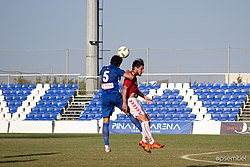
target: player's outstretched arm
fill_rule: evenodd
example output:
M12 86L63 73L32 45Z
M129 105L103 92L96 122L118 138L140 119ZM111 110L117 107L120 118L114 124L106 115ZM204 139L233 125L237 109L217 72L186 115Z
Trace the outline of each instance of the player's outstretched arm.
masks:
M152 99L143 94L139 89L138 95L145 99L148 104L150 104L152 101Z
M122 93L123 104L122 107L124 113L127 114L129 113L127 102L127 94L128 90L127 92L128 88L127 86L123 86Z
M129 72L131 71L127 70L126 70L123 76L124 77L131 80L135 77Z

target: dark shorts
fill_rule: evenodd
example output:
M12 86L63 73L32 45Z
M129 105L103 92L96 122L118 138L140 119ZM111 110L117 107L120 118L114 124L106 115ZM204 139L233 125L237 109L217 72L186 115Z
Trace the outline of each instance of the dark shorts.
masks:
M102 111L104 119L106 117L110 117L114 111L114 107L117 107L122 110L122 103L123 105L122 97L121 93L117 92L118 93L107 93L103 94L101 98L102 100Z

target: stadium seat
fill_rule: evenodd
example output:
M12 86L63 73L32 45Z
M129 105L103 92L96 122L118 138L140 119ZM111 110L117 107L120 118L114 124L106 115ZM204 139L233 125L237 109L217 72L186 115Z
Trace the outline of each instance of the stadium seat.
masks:
M232 109L231 113L234 114L239 114L239 108L232 108Z
M186 121L188 117L187 114L183 114L185 113L181 114L180 113L179 120L184 121Z
M212 114L212 116L211 120L218 121L219 119L219 114Z
M227 114L220 114L219 116L219 120L222 121L226 121L228 119Z
M205 84L205 87L206 89L210 89L214 86L212 84L208 82L208 83Z
M187 120L191 121L195 120L196 116L195 114L189 114Z
M227 83L223 83L223 85L222 83L220 88L226 90L224 89L228 89L228 84Z
M228 116L227 120L230 121L236 121L237 117L236 118L236 114L228 114Z
M219 89L220 87L220 83L214 83L212 88L215 89Z

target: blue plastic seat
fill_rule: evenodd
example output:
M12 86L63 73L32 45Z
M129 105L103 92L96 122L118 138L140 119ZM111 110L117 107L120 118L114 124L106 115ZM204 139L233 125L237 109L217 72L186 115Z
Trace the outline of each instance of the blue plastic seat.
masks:
M220 103L219 101L218 107L223 108L227 106L227 102L225 101L221 101Z
M236 114L228 114L228 116L227 120L230 121L236 121L237 117L236 118Z
M207 107L206 108L210 107L211 104L210 101L204 101L203 103L203 107Z
M176 112L174 113L178 114L182 114L183 112L183 108L176 108Z
M228 86L229 89L235 89L236 88L236 84L234 83L230 83Z
M232 109L231 113L234 114L239 114L239 108L232 108Z
M145 87L145 85L143 84L139 84L138 87L139 90L143 90Z
M212 84L208 82L208 83L205 84L205 88L208 89L212 89L213 85Z
M203 101L202 102L206 101L206 96L205 95L201 95L198 97L199 101Z
M163 95L167 96L171 95L171 90L169 89L165 89Z
M227 121L228 117L227 118L227 114L220 114L219 119L221 121Z
M172 120L177 121L175 120L179 120L179 114L173 114L172 116Z
M233 95L240 95L241 91L240 89L234 89L233 91Z
M172 119L172 114L165 114L164 120L169 121Z
M151 83L148 83L148 85L147 83L145 87L147 90L152 89L153 89L153 85Z
M223 112L222 108L215 108L215 113L218 114L222 114Z
M214 114L215 112L215 108L211 108L211 107L207 109L207 114Z
M237 97L238 98L236 95L232 95L229 97L229 101L233 101L233 102L237 101Z
M212 88L215 89L219 89L220 87L220 83L214 83Z
M243 95L248 95L249 93L249 89L245 89L247 88L243 89L242 89L240 94Z
M198 95L198 96L202 95L201 89L195 89L194 91L194 95Z
M165 108L170 108L172 104L171 103L170 101L166 101L164 105Z
M153 89L157 89L156 90L160 88L160 84L157 83L153 85Z
M191 108L187 107L185 108L184 109L183 113L186 114L190 114L191 112Z
M202 94L206 96L209 95L214 95L210 93L210 90L205 88L205 89L202 90L201 93Z
M231 108L233 108L235 105L235 103L231 101L228 102L226 107Z
M195 120L196 116L195 114L189 114L187 120L191 121Z
M183 96L179 95L176 96L176 101L181 102L183 100Z
M159 121L163 120L164 119L164 115L162 114L157 114L156 116L156 120Z
M171 93L172 95L177 96L179 94L179 90L175 89L173 89Z
M247 96L245 95L239 95L237 101L244 102L245 101Z
M3 90L7 89L7 84L1 84L1 89Z
M228 108L224 108L223 111L224 114L230 114L231 113L231 109L227 107Z
M216 101L212 101L210 107L215 108L219 106L218 102Z
M224 89L228 89L228 84L226 83L222 83L220 88L226 90Z
M206 97L206 101L213 101L214 99L214 95L207 95Z
M212 116L211 120L213 120L218 121L219 119L219 114L212 114Z
M173 107L169 108L168 109L167 113L170 114L174 114L175 112L175 108L171 108Z
M197 88L197 84L196 83L192 83L190 87L192 89L196 89Z
M250 83L246 83L245 87L244 88L249 90L250 88Z
M182 121L186 121L188 118L187 114L180 114L179 119Z
M224 93L224 89L218 89L216 93L218 95L224 95L225 91Z
M217 102L221 101L222 96L220 95L215 95L214 97L214 101L218 101Z
M234 108L242 108L243 104L241 103L243 102L237 101L235 102L234 103Z
M227 95L223 95L221 98L221 100L226 102L229 101L229 96Z
M179 102L177 101L173 101L171 105L172 108L177 108L179 106Z
M181 101L179 104L180 109L181 108L185 108L187 106L187 102L185 101Z
M196 86L200 89L204 89L205 88L205 84L204 83L200 83Z
M80 118L78 119L81 120L86 120L87 118L87 114L81 114Z
M210 89L209 94L211 95L215 95L213 96L217 95L217 89Z

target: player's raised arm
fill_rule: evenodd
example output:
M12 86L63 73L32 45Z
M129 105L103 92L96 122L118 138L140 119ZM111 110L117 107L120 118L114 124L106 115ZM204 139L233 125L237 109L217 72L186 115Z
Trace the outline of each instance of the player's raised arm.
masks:
M124 77L131 80L135 77L129 72L131 71L127 70L126 70L123 76Z

